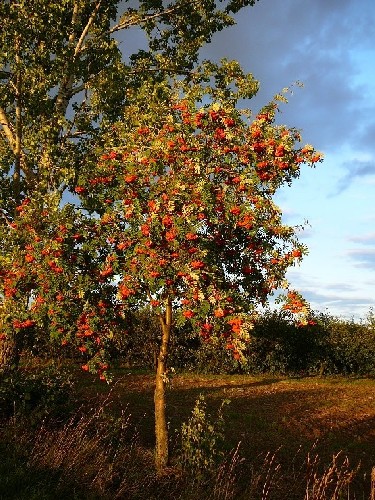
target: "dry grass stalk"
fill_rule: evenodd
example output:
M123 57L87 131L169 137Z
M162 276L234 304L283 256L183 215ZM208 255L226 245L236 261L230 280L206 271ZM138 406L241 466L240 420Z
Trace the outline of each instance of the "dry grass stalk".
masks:
M279 449L272 453L268 452L264 457L263 462L258 469L252 469L251 480L246 492L246 498L250 499L254 498L262 500L269 500L271 493L281 490L280 489L282 478L282 468L277 459Z
M124 436L129 429L129 417L123 414L120 418L116 419L116 429L113 428L113 421L105 419L104 412L106 405L104 404L98 409L92 409L78 417L74 416L63 426L55 429L42 426L34 437L34 443L30 458L30 466L36 466L42 468L58 471L62 481L67 478L76 478L80 484L86 485L88 489L100 492L108 491L114 483L121 483L120 470L127 463L134 452L135 436L133 443L128 441L125 443Z
M215 482L213 493L213 498L216 500L232 500L235 496L235 491L237 479L237 472L244 460L240 457L239 450L241 443L238 443L237 447L230 455L228 460L221 464L218 470Z
M342 457L342 453L340 452L333 456L331 464L321 473L318 471L319 459L317 455L312 458L308 455L307 468L308 466L306 494L304 500L338 500L343 498L343 494L347 494L348 499L351 492L349 492L350 485L358 471L359 465L354 469L350 469L348 457Z

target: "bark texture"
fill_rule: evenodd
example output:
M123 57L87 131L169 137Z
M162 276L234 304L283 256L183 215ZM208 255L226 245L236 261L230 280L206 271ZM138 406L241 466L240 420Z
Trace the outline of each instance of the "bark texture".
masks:
M20 339L16 336L7 336L0 341L0 377L5 376L14 370L18 368L20 358L21 350L21 345Z
M162 338L157 362L155 386L154 398L155 410L155 435L156 439L155 454L155 464L158 473L162 473L165 468L168 464L169 458L168 433L166 410L166 400L165 389L166 379L167 361L170 337L172 321L172 309L171 300L167 298L166 305L165 316L160 318L162 333Z

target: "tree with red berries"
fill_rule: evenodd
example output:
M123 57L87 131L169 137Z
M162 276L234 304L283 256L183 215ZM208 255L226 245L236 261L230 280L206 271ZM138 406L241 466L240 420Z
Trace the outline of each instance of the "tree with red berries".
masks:
M59 206L59 196L44 196L40 198L25 198L18 208L16 221L8 221L8 230L11 238L1 250L1 292L4 298L1 305L0 326L0 339L2 346L0 353L0 366L4 375L11 369L9 359L17 366L22 348L35 349L39 345L53 353L72 346L86 358L90 358L90 366L101 375L107 368L107 345L117 328L121 328L123 322L120 304L116 299L114 284L101 282L98 270L105 257L102 252L91 247L92 236L98 244L96 221L83 215L72 205Z
M109 282L117 281L117 296L125 308L147 306L160 322L160 340L156 374L155 401L156 464L159 471L168 463L168 440L165 407L165 383L168 371L167 364L173 325L190 322L200 334L203 341L225 346L238 360L249 337L258 306L266 304L270 295L278 288L287 288L285 277L287 269L300 261L307 249L297 241L295 229L283 223L281 211L272 199L278 189L298 177L303 164L315 165L322 157L310 146L300 146L300 135L297 130L276 125L277 101L272 102L254 117L237 109L236 104L240 97L251 97L258 87L251 77L243 74L237 64L225 62L227 81L213 87L182 83L153 85L152 89L142 88L132 105L124 109L123 119L113 126L104 137L96 162L87 164L80 174L78 190L84 208L97 216L101 226L101 239L105 236L110 248L100 273ZM306 306L296 294L290 293L293 314L302 311Z
M92 298L91 281L81 277L86 273L87 263L74 269L74 255L80 254L81 244L71 245L73 233L69 230L61 235L63 242L59 244L59 227L66 224L67 210L59 211L74 190L80 170L92 158L92 152L100 143L103 129L118 120L124 107L131 103L132 93L146 81L159 81L169 75L188 77L195 72L200 47L209 41L215 32L234 23L233 15L243 7L256 4L256 0L227 0L216 2L201 0L171 0L168 5L160 0L140 0L129 4L118 0L0 1L0 241L0 374L16 366L22 347L21 338L32 338L35 324L48 334L55 331L54 320L44 322L35 315L34 301L47 285L59 295L58 289L67 284L66 297L72 296L70 278L79 276L81 301L76 301L75 306ZM119 44L118 36L126 37L135 26L144 33L145 44L137 48L133 44ZM69 225L81 225L79 212L69 209ZM42 248L49 249L49 264L39 267L45 256L40 254ZM93 268L105 255L93 253L90 258ZM53 223L50 217L41 214L53 211ZM48 302L53 291L42 299ZM129 46L134 47L134 53L126 51ZM57 309L53 300L49 310ZM42 224L52 224L48 231ZM56 262L64 258L66 263ZM26 214L30 221L25 223Z
M252 98L259 85L234 62L197 64L199 48L217 31L233 23L232 15L256 0L227 0L218 2L175 0L168 5L158 0L142 0L118 14L118 1L67 0L47 2L1 2L0 65L0 344L0 376L16 365L24 342L43 334L60 344L75 344L84 357L83 369L97 371L104 380L107 376L106 345L130 309L148 306L160 323L160 340L155 393L156 464L160 471L168 461L168 442L165 407L165 381L173 325L190 322L205 342L224 346L239 361L259 305L266 304L270 294L279 287L286 287L285 271L300 260L307 249L297 241L295 229L284 224L273 198L277 190L297 178L302 164L314 164L321 159L311 146L300 147L298 130L276 125L277 102L270 103L256 116L237 110L238 98ZM144 30L149 44L133 54L122 54L114 35L136 26ZM294 314L306 307L300 297L291 291L287 307ZM75 196L68 205L66 195Z

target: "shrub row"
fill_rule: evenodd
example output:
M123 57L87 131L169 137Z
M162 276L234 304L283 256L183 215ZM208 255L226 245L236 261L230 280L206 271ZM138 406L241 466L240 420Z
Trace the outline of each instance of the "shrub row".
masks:
M197 371L208 373L244 373L255 374L259 373L300 374L340 374L375 375L375 313L371 310L363 321L348 320L335 317L325 313L313 313L314 324L300 327L291 321L287 311L267 311L262 314L251 333L251 339L244 353L244 360L240 362L234 359L231 352L225 349L226 341L205 342L186 326L175 329L173 337L169 362L175 369ZM117 332L107 347L113 362L118 361L131 367L154 368L160 337L160 326L157 318L150 316L149 311L145 309L131 314L127 321L127 329ZM30 350L32 354L54 359L68 355L68 357L77 356L77 351L45 341L35 345Z
M204 342L187 328L177 330L172 340L170 365L177 369L216 373L245 373L316 374L340 374L375 375L375 316L372 310L364 321L346 320L323 313L313 313L314 325L298 326L291 321L286 311L266 311L260 318L252 331L251 339L244 354L245 358L243 362L234 360L230 351L225 350L225 342ZM154 367L159 335L159 324L151 318L145 310L134 315L131 329L114 341L112 357L122 359L131 366Z

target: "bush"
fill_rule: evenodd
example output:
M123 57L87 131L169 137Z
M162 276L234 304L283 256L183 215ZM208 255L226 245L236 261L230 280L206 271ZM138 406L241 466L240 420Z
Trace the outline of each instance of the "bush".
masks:
M157 318L150 313L149 309L146 308L141 310L128 312L126 320L127 329L118 333L110 342L107 346L111 360L118 360L132 367L154 368L156 361L156 356L158 344L160 336L160 326Z
M69 411L69 403L71 400L73 385L73 376L66 370L60 369L52 365L37 371L28 371L24 369L16 371L2 380L0 384L0 408L2 418L17 417L26 417L30 420L37 421L46 417L47 415L53 418L60 418Z
M228 374L243 373L245 368L241 363L234 358L232 352L227 349L225 340L221 341L217 339L211 342L195 338L190 341L188 348L184 350L180 349L180 355L176 361L176 355L171 355L171 361L177 369L187 370L205 374Z
M180 460L183 468L191 473L199 481L207 478L222 460L224 456L222 449L224 441L224 426L223 409L224 405L229 403L229 400L224 400L218 410L216 419L214 421L206 411L206 404L204 396L201 394L198 398L192 411L191 416L187 422L182 424L181 431L181 449Z
M224 346L201 342L197 338L197 344L194 350L189 352L189 361L191 369L207 373L275 373L288 375L305 374L332 374L375 375L375 315L371 310L364 321L357 322L350 320L340 319L324 313L312 313L312 319L315 323L304 326L297 326L291 319L287 311L266 311L260 317L251 333L251 339L244 354L246 359L245 363L240 363L234 359Z
M318 342L315 325L309 325L302 327L296 325L291 319L288 312L284 311L266 311L260 318L253 328L251 341L246 352L247 362L247 371L251 373L271 373L294 374L308 371L312 367L317 364L319 356Z
M231 352L226 349L226 342L217 340L210 342L204 341L187 325L175 328L171 340L171 351L168 364L178 370L220 374L247 373L251 374L266 373L275 373L288 375L305 374L342 374L375 375L375 316L372 310L364 321L345 320L323 313L312 313L312 319L316 323L301 327L295 324L287 311L266 311L260 316L251 333L251 339L245 352L245 362L240 362L234 359ZM113 339L112 358L119 358L134 367L154 368L160 339L160 327L157 319L146 309L131 313L126 333Z
M358 323L353 320L344 320L327 316L323 317L321 334L324 339L324 345L325 353L324 360L327 373L351 374L364 375L375 375L375 322L373 322L373 316L371 310L367 320Z

